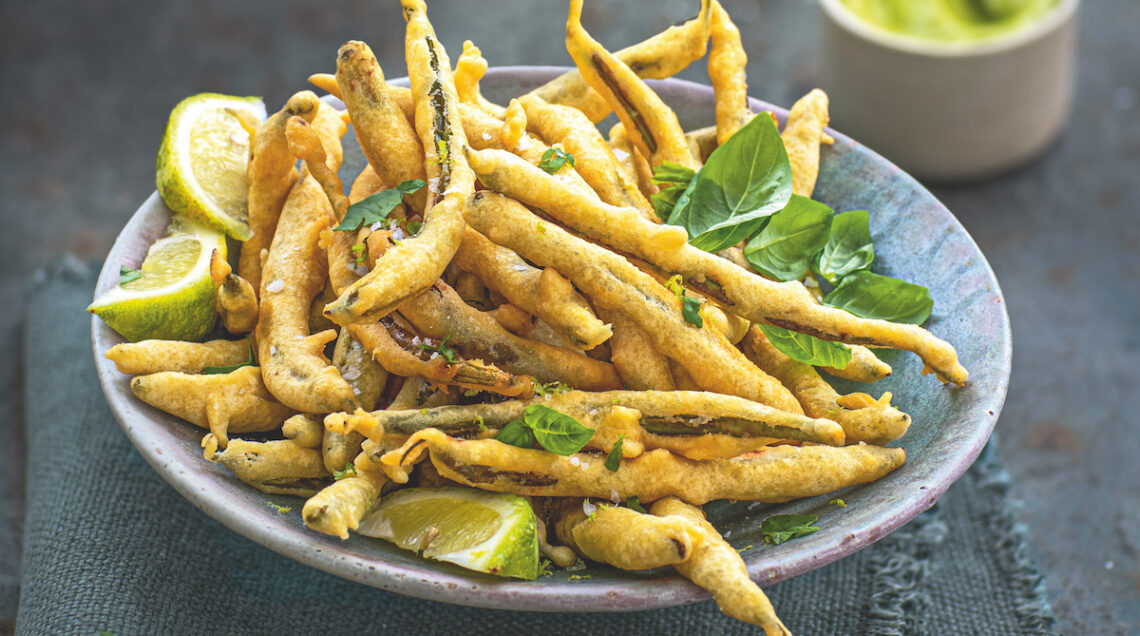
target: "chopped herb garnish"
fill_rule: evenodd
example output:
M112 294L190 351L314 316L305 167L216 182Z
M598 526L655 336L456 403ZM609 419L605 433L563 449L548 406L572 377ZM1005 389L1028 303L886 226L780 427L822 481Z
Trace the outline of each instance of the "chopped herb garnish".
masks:
M368 225L385 220L392 210L401 202L404 195L414 193L427 184L423 180L405 180L394 188L382 191L350 205L343 220L334 230L339 231L356 231L363 225Z
M475 415L474 422L478 427L481 432L487 432L487 428L484 422L484 418L480 415Z
M201 372L202 375L227 374L239 368L254 365L253 356L252 344L247 336L247 343L249 347L248 359L244 362L235 365L225 366L205 366Z
M808 535L820 530L817 526L811 525L818 519L818 515L785 514L787 515L776 515L766 518L761 525L761 532L766 543L773 545L778 545L792 539Z
M278 514L282 515L287 514L293 510L290 506L284 506L278 505L270 501L266 501L267 505L275 510Z
M460 358L454 349L446 345L449 336L444 338L438 346L427 344L417 344L416 347L421 350L425 350L432 351L444 357L448 363L455 363L460 361Z
M549 383L543 383L536 381L533 384L533 390L535 394L542 395L555 395L575 390L572 387L560 381L556 381Z
M673 292L682 304L682 314L685 321L699 328L703 328L703 318L700 313L701 303L699 299L687 296L685 288L683 286L683 278L679 275L674 275L667 280L665 284L666 288Z
M564 165L568 164L573 167L575 164L575 159L573 155L557 147L552 147L545 151L542 156L538 167L550 174L554 174L560 170Z
M350 461L345 466L343 470L334 470L333 473L334 479L337 481L350 477L355 477L357 474L354 463Z
M644 514L648 514L647 510L640 504L639 497L635 495L636 496L629 497L626 501L627 507L640 513Z
M536 443L546 450L562 456L569 456L581 450L592 438L595 430L584 426L573 417L539 404L531 404L524 409L522 418L513 420L502 428L494 438L504 443L524 448L531 448Z
M549 577L554 575L551 569L552 564L550 560L545 558L540 561L539 568L538 576Z
M542 221L538 221L536 227L538 233L543 234L546 232L546 226L544 222Z
M615 472L619 469L622 456L622 449L625 435L623 432L618 438L609 452L605 460L604 465L607 470L611 472Z
M120 266L120 286L137 280L142 277L142 272L125 266Z
M365 252L366 246L362 243L356 243L351 246L351 250L355 257L355 263L358 265L365 265Z
M568 575L568 580L580 580L589 579L593 577L589 574L584 574L580 575L578 574Z
M738 553L742 553L752 548L754 544L749 544L745 546L740 548L736 550Z
M840 508L844 508L848 506L847 505L844 500L840 498L829 500L828 504L836 506Z
M409 235L414 236L418 234L422 226L422 222L412 220L414 221L407 221L405 225L405 230Z
M464 397L473 397L477 396L480 392L479 390L472 389L468 389L463 392Z

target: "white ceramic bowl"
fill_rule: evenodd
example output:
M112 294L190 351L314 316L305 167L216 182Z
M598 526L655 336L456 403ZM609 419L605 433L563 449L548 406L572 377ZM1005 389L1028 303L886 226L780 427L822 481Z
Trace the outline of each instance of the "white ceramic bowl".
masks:
M987 39L969 42L939 42L896 34L866 22L838 0L819 0L823 16L824 88L831 97L832 124L918 177L936 181L959 181L990 176L1017 166L1039 155L1062 129L1068 115L1073 85L1077 0L1061 0L1054 10L1026 27Z

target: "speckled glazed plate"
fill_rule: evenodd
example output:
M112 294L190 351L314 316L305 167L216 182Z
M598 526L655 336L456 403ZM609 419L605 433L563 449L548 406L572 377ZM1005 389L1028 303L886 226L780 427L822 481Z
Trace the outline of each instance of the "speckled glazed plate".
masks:
M927 328L955 346L971 378L963 388L944 387L932 375L923 377L920 359L905 352L886 351L883 356L894 368L893 376L870 387L875 395L890 390L896 404L914 416L911 430L897 443L907 450L907 464L881 480L828 495L777 505L717 502L705 507L713 523L742 551L752 578L767 586L827 564L881 539L933 504L972 463L990 435L1006 395L1011 361L1011 330L999 286L981 251L952 214L916 181L883 158L840 133L832 131L837 143L823 149L822 169L814 197L837 210L869 209L876 252L875 271L930 287L936 304ZM498 579L418 557L382 541L354 536L346 541L307 530L300 517L302 499L266 495L239 482L224 469L203 460L199 444L203 431L134 399L127 376L120 374L102 353L122 339L98 319L92 319L93 354L103 390L125 433L155 470L196 506L228 527L284 555L335 575L398 593L450 603L503 609L561 611L618 611L664 607L706 599L708 595L669 569L631 573L592 564L589 579L569 581L566 572L531 582ZM137 266L151 243L162 234L171 214L155 193L142 204L117 239L102 270L95 293L99 295L116 285L120 265ZM712 89L685 81L667 80L654 84L688 130L714 122ZM520 94L565 70L542 67L493 68L483 81L483 90L494 99ZM758 528L767 515L792 512L818 514L819 532L778 546L765 546ZM346 137L345 181L352 179L364 162L350 132ZM753 110L774 110L783 122L785 110L754 99ZM268 498L293 510L281 516L266 504ZM836 495L848 503L843 509L825 503ZM840 390L855 390L855 386L840 382Z

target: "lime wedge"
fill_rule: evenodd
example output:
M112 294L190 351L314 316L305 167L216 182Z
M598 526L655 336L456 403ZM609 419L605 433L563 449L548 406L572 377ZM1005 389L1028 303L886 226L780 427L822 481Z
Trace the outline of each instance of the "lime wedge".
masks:
M226 254L225 235L175 216L167 236L155 242L149 249L139 269L140 275L100 296L87 308L131 342L147 339L200 340L213 329L216 317L214 296L215 290L209 271L210 254L217 249L222 256Z
M259 119L265 119L265 108L261 99L256 97L238 97L209 93L204 93L187 98L178 104L172 112L156 158L156 180L158 190L167 206L176 212L185 214L195 221L223 232L240 242L252 235L248 225L246 171L249 157L250 135L241 124L236 113L243 112Z
M538 576L537 524L535 515L528 501L520 496L462 488L413 488L398 491L387 497L361 522L357 531L361 535L386 539L402 548L422 553L425 557L453 563L465 568L494 575L532 580Z

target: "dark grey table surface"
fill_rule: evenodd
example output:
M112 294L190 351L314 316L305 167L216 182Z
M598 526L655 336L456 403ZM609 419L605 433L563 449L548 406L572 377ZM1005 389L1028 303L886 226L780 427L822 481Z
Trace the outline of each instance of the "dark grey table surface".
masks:
M987 254L1005 293L1014 328L1014 370L1008 401L998 426L1003 452L1053 605L1065 634L1140 633L1140 420L1131 404L1140 370L1140 77L1140 1L1088 0L1082 5L1075 113L1062 138L1033 164L985 183L931 188L954 211ZM38 268L62 258L101 259L125 221L153 189L153 160L169 110L186 95L207 91L263 96L274 109L312 73L333 70L336 47L349 38L369 41L390 76L402 75L402 21L396 0L248 3L214 0L171 4L112 0L78 2L5 0L0 6L0 197L4 226L0 234L0 296L8 306L0 315L0 335L8 360L0 368L3 391L0 497L18 501L23 488L23 435L20 336L22 327L21 288ZM820 74L818 9L811 0L727 0L725 5L741 28L748 48L750 93L784 106L817 84ZM491 64L570 64L562 43L565 0L430 1L430 12L443 43L454 52L467 37L480 45ZM589 1L584 21L594 35L612 49L632 43L694 13L696 0ZM21 541L22 508L0 508L0 554L13 554ZM0 561L0 591L18 587L18 564ZM703 61L680 76L707 82Z

